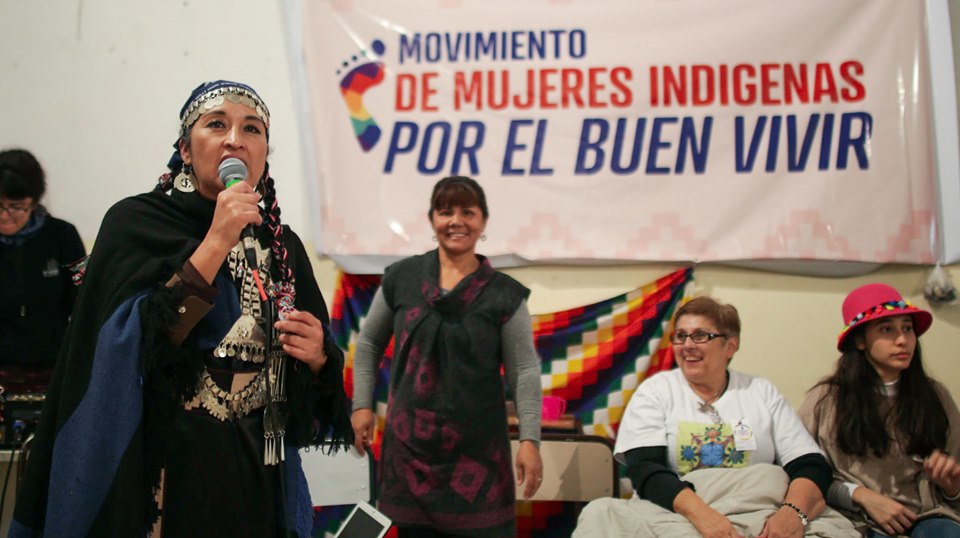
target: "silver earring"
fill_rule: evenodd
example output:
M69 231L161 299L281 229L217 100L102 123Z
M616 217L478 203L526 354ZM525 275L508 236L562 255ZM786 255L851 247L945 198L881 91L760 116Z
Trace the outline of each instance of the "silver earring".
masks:
M438 236L434 235L433 234L432 239L433 242L437 242L437 237Z
M174 180L174 187L181 192L193 192L196 190L195 183L195 177L193 176L192 167L188 164L184 163L180 172Z
M483 234L480 236L480 240L482 241L486 241L486 239L487 239L485 234Z

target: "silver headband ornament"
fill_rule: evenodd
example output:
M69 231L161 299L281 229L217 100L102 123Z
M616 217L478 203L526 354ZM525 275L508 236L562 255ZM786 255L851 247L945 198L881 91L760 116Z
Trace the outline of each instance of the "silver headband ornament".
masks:
M234 103L241 104L254 110L269 131L270 118L269 110L263 101L254 93L244 88L237 86L226 86L217 88L198 96L188 107L181 118L180 136L183 137L197 120L204 114L221 105L227 100Z

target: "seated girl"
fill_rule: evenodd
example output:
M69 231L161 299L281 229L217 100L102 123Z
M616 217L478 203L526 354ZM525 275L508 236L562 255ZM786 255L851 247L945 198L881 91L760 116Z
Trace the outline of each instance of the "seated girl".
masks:
M919 338L932 324L932 315L907 303L893 287L878 283L865 285L852 291L843 302L842 311L845 326L836 345L842 353L834 373L812 388L799 412L805 426L817 439L834 468L834 479L826 497L829 504L841 510L863 530L866 536L960 537L960 437L960 412L946 389L924 373Z

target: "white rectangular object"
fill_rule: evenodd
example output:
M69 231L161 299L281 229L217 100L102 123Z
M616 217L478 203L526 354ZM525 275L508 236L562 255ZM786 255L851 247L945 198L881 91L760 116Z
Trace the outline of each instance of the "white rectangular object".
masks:
M336 538L382 538L391 527L391 520L371 506L365 502L360 502L353 510L348 518L344 522L336 535Z
M332 506L358 503L372 500L373 476L373 461L369 452L362 457L355 448L351 447L348 451L341 450L334 454L326 454L319 450L301 451L302 466L307 482L313 506Z

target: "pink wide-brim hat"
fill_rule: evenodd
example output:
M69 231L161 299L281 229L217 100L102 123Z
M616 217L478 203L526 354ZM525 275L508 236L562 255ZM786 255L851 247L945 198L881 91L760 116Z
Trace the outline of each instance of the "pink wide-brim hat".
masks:
M880 283L872 283L857 288L849 293L842 305L842 313L845 326L838 338L837 349L841 351L845 340L854 328L865 322L891 316L907 314L913 316L913 330L918 337L928 330L932 322L932 315L926 311L913 306L909 301L905 301L897 290L890 286Z

